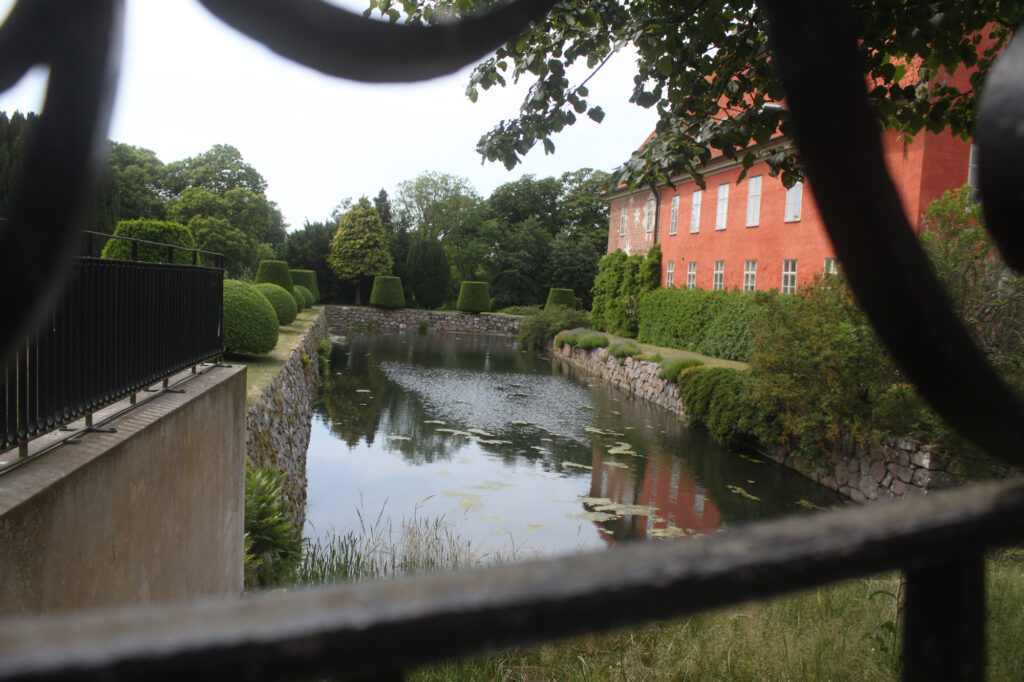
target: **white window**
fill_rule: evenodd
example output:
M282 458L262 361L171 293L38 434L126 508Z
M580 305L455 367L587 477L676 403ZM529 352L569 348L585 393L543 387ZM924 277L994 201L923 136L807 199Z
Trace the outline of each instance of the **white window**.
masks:
M701 190L695 190L692 195L691 214L690 233L694 234L699 232L701 210L702 192Z
M679 214L679 195L672 196L669 230L669 235L676 235L677 231Z
M762 180L762 176L755 176L748 179L748 196L746 226L751 227L758 226L760 213Z
M977 145L972 143L970 146L969 155L969 159L967 179L967 184L976 189L979 185L978 172L979 172L978 161Z
M839 273L839 267L837 259L833 258L825 258L824 261L823 272L827 275L834 275Z
M647 203L647 209L646 232L653 232L655 219L655 199L649 199Z
M619 232L619 236L625 236L627 227L627 207L624 203L621 210Z
M782 287L782 293L787 294L792 294L796 292L797 264L797 259L785 259L783 262Z
M697 262L695 261L688 262L686 286L687 289L694 289L696 286L696 280Z
M715 229L720 230L726 229L726 224L728 204L729 184L725 183L718 186L718 196Z
M800 221L801 217L802 197L802 182L799 182L787 190L784 221L787 222L793 222Z
M724 287L724 260L714 261L713 278L713 290L722 290Z
M756 287L756 278L757 260L746 260L744 264L744 270L743 291L754 291Z
M667 261L666 276L666 287L673 287L674 271L674 261Z

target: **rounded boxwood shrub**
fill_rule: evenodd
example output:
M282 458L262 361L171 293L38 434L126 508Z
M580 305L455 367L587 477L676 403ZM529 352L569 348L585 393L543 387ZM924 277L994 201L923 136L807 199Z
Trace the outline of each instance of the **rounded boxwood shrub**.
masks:
M399 277L391 276L376 276L374 280L369 301L371 306L387 308L398 308L405 306L405 300L401 280Z
M489 287L488 282L462 281L459 296L456 305L456 309L460 311L474 313L485 312L490 310L490 302Z
M267 353L276 346L278 339L278 319L273 307L267 299L252 284L230 279L224 281L223 292L223 347L226 354L256 355Z
M303 300L303 309L308 308L312 306L314 302L313 294L311 293L309 289L304 286L298 284L294 287L296 292Z
M287 292L292 292L295 283L292 279L290 270L286 261L262 260L259 265L257 273L255 277L255 283L270 283L275 284L283 288Z
M550 309L555 306L561 306L569 308L576 308L576 298L573 290L566 288L551 288L546 302L545 309Z
M196 245L194 237L189 229L180 223L165 221L139 219L119 221L113 235L127 237L195 249ZM108 239L101 254L102 259L131 260L132 243L124 240ZM169 262L167 248L148 245L138 244L137 249L138 260L150 262ZM180 264L192 264L192 254L184 251L173 250L173 262Z
M314 270L294 269L290 271L293 282L296 286L300 285L306 288L312 295L312 299L311 304L314 304L320 300L320 295L318 287L316 274Z
M287 325L294 321L297 315L297 308L295 302L295 298L287 291L275 284L265 282L256 284L255 287L272 305L280 325Z

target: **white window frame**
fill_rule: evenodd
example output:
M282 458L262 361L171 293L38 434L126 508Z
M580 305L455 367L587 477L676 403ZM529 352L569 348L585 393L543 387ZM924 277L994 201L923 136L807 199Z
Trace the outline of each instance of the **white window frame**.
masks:
M689 261L687 269L686 289L696 289L696 283L697 261Z
M762 183L762 176L758 175L748 179L748 195L746 225L748 227L755 227L759 225L759 220L761 203Z
M724 290L724 260L714 261L713 272L713 285L712 290L718 291L720 290Z
M726 230L728 207L729 183L723 183L718 186L718 192L715 228L717 230Z
M803 183L799 182L787 189L786 196L785 211L784 222L797 222L801 220L802 206L802 197Z
M797 269L797 259L783 259L782 284L781 290L783 294L792 294L796 293Z
M669 236L676 235L678 231L679 207L679 195L672 196L671 204L671 208L669 228Z
M624 203L621 209L620 219L619 236L625 236L627 228L627 205Z
M745 260L744 265L743 291L754 291L756 288L756 280L757 260Z
M647 201L647 212L646 227L645 231L648 233L652 233L654 229L655 215L655 200L652 198Z
M668 260L666 268L666 288L670 288L674 287L673 283L674 275L674 261Z
M699 230L701 214L702 190L698 189L693 191L691 207L690 230L691 235L699 233Z
M825 258L823 266L823 273L826 275L834 275L839 273L839 264L837 258Z

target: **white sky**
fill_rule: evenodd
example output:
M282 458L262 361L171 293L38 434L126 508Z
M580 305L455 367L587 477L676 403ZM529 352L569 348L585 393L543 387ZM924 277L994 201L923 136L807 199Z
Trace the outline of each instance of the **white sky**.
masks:
M215 19L195 0L128 0L123 66L109 139L153 150L166 163L203 152L218 143L234 145L268 181L267 197L277 202L291 227L326 218L343 197L375 196L382 187L393 197L395 185L429 169L468 177L484 197L501 184L528 173L543 177L587 166L609 171L624 162L655 126L655 114L628 103L634 71L633 59L627 54L616 55L588 84L591 105L600 104L608 114L600 126L582 115L579 122L555 138L556 154L545 156L539 143L523 163L510 173L499 162L482 164L474 144L499 120L515 117L525 88L491 88L474 105L464 95L470 67L451 76L411 85L367 85L331 78L282 59ZM0 112L41 110L46 72L38 72L0 96ZM0 0L0 16L6 16L14 0ZM350 7L365 7L359 0L348 0ZM569 81L576 84L585 74Z

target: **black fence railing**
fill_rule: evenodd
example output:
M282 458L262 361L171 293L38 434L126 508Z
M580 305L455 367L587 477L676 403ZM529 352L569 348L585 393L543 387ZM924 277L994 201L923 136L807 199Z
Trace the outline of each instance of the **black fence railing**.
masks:
M68 286L37 331L24 340L0 377L3 400L1 448L19 445L143 389L175 373L222 355L222 305L223 271L218 267L77 257ZM188 260L221 258L218 254L158 245L161 254L166 247L172 261L177 250ZM139 240L127 240L135 247L152 243Z

